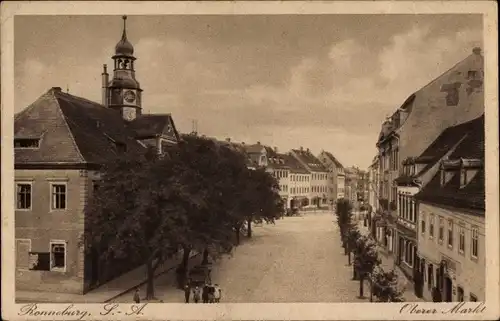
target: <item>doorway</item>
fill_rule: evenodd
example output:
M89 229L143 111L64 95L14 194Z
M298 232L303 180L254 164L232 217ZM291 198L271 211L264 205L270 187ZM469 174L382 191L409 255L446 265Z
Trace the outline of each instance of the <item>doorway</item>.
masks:
M452 281L450 277L449 276L445 276L444 281L444 288L445 302L451 302L453 301L452 296Z

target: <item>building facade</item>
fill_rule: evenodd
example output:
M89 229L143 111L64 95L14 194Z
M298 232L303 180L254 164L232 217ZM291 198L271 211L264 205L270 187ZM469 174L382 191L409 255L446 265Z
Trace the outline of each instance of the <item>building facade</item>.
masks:
M141 98L142 90L135 79L133 49L127 39L125 28L122 37L115 49L115 73L112 81L103 83L103 101L107 106L65 93L58 87L54 87L40 97L31 105L16 115L14 123L15 187L16 289L74 293L82 294L101 282L124 272L127 266L123 264L116 264L110 269L110 262L103 262L94 251L84 252L86 215L85 208L94 193L98 192L99 169L103 165L125 155L145 153L148 146L154 147L158 153L164 153L180 139L170 115L144 115L141 111Z
M345 177L344 168L340 162L334 157L332 153L325 151L321 151L317 158L319 159L328 172L328 188L329 198L332 206L337 200L344 198L345 190Z
M329 192L329 173L319 159L315 157L309 149L305 149L301 147L300 149L292 149L289 154L294 157L310 174L310 183L308 196L309 200L309 208L328 208L332 201L328 198Z
M410 215L412 221L419 220L412 213L418 216L412 196L418 189L412 183L398 183L394 180L404 175L404 168L402 161L411 161L412 157L417 157L447 128L464 123L481 116L484 111L483 82L484 73L483 68L483 59L480 48L474 48L470 55L443 74L410 96L396 112L383 123L377 144L380 160L380 205L383 219L377 222L382 229L382 235L395 235L398 231L395 221L399 221L399 232L407 237L402 239L415 238L414 230L406 227L416 225L398 217ZM398 254L397 259L402 255L409 260L413 260L406 250L399 251L398 246L400 237L394 236L392 247ZM407 246L414 252L414 242ZM382 236L384 246L386 236ZM401 243L404 248L407 243Z
M428 300L449 302L454 301L485 301L485 278L486 270L485 259L485 182L484 159L484 118L472 122L475 129L468 132L451 154L440 162L439 169L427 185L415 196L419 203L418 258L418 271L423 280L422 291L424 297Z

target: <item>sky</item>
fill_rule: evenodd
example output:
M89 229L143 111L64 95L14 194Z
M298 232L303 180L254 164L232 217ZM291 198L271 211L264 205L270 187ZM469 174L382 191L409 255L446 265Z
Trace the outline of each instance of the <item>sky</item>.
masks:
M179 132L190 132L195 119L200 134L249 144L258 142L278 148L281 153L302 146L317 154L322 150L331 151L344 166L368 167L376 153L375 144L383 121L389 116L413 93L469 55L473 47L482 45L482 21L479 15L208 15L129 16L127 20L127 35L135 50L136 62L136 76L143 90L143 113L171 113ZM123 22L120 16L15 16L15 112L21 111L52 87L60 87L72 94L101 102L101 76L103 63L111 66L114 47L121 37Z

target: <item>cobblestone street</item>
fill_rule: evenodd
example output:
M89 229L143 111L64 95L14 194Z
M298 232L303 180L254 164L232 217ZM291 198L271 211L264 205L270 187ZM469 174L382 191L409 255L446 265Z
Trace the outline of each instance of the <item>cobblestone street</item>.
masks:
M251 239L242 238L242 245L236 248L232 257L226 257L215 263L212 275L213 282L219 284L222 289L222 301L230 303L287 302L366 302L370 300L357 298L360 282L351 280L352 274L352 267L347 265L347 257L343 254L336 223L331 212L319 212L317 213L306 213L299 217L289 217L277 221L275 225L264 224L253 229L254 234ZM174 288L174 273L168 273L156 278L156 297L165 302L184 302L183 291ZM113 301L118 302L130 302L133 295L129 293ZM365 287L365 296L369 296L368 283ZM140 293L145 293L144 285Z

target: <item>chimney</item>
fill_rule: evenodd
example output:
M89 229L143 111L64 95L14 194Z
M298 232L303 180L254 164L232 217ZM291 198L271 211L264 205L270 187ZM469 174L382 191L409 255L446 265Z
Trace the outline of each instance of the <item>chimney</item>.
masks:
M311 153L310 152L309 148L306 149L307 153Z
M52 87L53 92L54 91L61 92L62 90L62 88L60 87Z
M257 145L261 145L260 140L259 142L258 140Z
M277 154L278 150L278 149L275 145L274 149L274 153L275 151Z
M103 65L102 82L102 105L106 107L108 107L108 91L109 75L107 72L107 65L105 64Z
M231 139L230 138L226 138L226 142L231 142Z
M473 48L472 52L474 53L472 54L480 55L482 50L481 49L480 47L475 47L476 48Z
M303 147L301 145L300 147L300 151L303 151Z
M245 145L245 142L241 142L241 145Z

